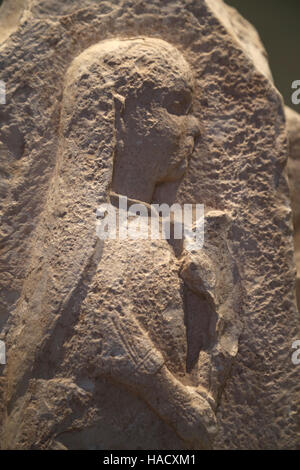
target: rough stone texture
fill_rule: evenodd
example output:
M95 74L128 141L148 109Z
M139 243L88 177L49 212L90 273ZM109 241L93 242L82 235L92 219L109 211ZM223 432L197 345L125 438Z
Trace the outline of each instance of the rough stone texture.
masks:
M21 3L8 31L0 32L0 76L7 84L7 104L0 107L1 173L1 338L7 344L7 367L1 366L1 448L172 449L176 448L293 449L300 447L299 424L300 398L299 369L291 363L292 342L300 338L299 317L295 302L295 274L292 221L286 170L288 151L283 101L275 87L256 31L235 12L218 0L80 1L33 0ZM205 243L202 251L188 254L185 247L163 241L98 241L95 228L95 210L102 202L118 198L118 193L148 204L154 202L204 204L206 209ZM5 15L5 0L0 15Z

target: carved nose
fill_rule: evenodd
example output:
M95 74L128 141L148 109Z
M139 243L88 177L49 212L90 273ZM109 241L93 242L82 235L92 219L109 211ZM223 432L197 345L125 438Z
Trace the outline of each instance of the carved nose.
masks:
M196 138L200 136L200 129L199 122L197 118L193 116L190 116L189 119L188 130L188 134Z

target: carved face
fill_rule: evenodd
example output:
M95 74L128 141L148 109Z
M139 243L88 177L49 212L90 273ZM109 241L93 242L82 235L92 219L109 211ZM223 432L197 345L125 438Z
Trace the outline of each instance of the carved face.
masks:
M127 151L135 154L137 165L143 164L145 169L154 177L156 183L178 180L184 173L195 144L195 139L199 134L199 126L198 121L192 114L192 84L178 74L174 84L174 73L173 76L160 78L155 84L150 82L145 85L139 95L134 100L126 100L124 117Z
M70 112L75 123L72 104L75 100L79 115L78 126L78 134L87 125L86 120L94 126L92 141L102 138L101 150L106 140L107 150L116 139L117 144L113 163L112 190L140 200L151 200L156 185L163 182L178 180L184 174L195 143L195 138L199 133L198 121L191 115L192 109L193 79L190 67L181 53L172 45L160 39L149 38L123 39L114 39L105 41L91 47L75 60L68 73L71 91L74 83L78 89L76 99L69 100ZM80 141L83 149L97 152L98 148L94 145L91 150L90 136L85 133ZM106 138L104 129L108 128L112 114L109 104L114 102L114 131ZM105 158L105 152L100 153L101 158Z

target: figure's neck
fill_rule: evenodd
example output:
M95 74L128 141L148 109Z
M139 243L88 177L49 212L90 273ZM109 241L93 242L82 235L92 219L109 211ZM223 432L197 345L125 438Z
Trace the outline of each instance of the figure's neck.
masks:
M145 206L148 210L150 214L151 210L151 204L143 200L142 200L131 198L123 194L117 193L116 193L112 191L109 194L109 199L110 203L116 207L120 207L120 199L125 198L126 198L127 205L128 207L134 204L141 204Z
M153 195L154 189L154 185L150 179L148 180L146 179L147 175L135 174L131 173L130 171L125 171L127 172L119 175L117 171L113 177L112 188L112 192L125 196L129 199L140 201L147 203L151 203Z

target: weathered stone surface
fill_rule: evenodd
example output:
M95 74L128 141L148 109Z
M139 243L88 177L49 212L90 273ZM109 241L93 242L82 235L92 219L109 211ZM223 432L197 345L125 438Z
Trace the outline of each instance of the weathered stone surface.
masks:
M286 126L282 99L273 84L263 48L254 29L231 9L218 0L86 1L33 0L21 3L12 28L1 37L0 70L7 87L7 104L0 107L1 175L1 337L7 348L7 366L1 366L1 447L5 449L52 448L142 449L207 448L295 449L300 445L299 415L300 401L299 369L291 362L292 342L299 337L299 317L295 302L295 275L292 222L286 168L288 152ZM188 252L186 239L180 245L174 240L98 240L95 227L97 206L110 201L116 206L120 195L129 197L133 203L205 204L205 241L202 251ZM0 11L5 21L6 1Z

